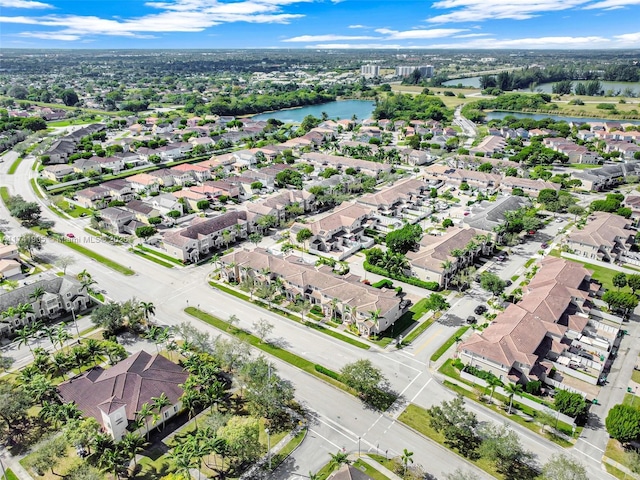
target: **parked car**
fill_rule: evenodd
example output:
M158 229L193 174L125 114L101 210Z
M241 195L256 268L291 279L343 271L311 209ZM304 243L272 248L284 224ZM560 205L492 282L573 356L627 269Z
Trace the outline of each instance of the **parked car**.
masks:
M505 283L506 287L508 287L512 285L514 283L510 280L506 280Z
M469 324L473 324L477 323L475 316L468 316L466 320L467 323Z
M487 311L487 307L483 305L479 305L474 309L474 313L478 315L482 315L483 314Z
M69 238L75 238L75 235L72 233L68 233L65 235Z
M548 248L548 244L546 243L542 243L541 246L542 249L544 249Z

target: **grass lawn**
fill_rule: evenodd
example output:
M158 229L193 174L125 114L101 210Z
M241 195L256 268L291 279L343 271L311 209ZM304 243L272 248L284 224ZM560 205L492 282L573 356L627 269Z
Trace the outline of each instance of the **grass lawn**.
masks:
M36 478L44 480L59 480L72 468L83 461L82 459L78 457L75 448L72 446L67 446L66 455L60 458L58 462L53 465L53 472L49 468L42 476L38 476L34 470L30 468L31 459L34 457L34 453L29 454L20 461L21 465L32 474L33 478Z
M566 167L573 168L578 170L582 170L595 168L599 168L600 166L601 165L593 164L567 164Z
M430 416L426 409L410 404L401 414L398 419L401 422L417 431L428 438L438 443L446 448L444 436L430 426ZM470 462L491 475L502 480L504 476L498 473L492 462L483 458L475 461L469 460ZM456 453L455 450L450 450Z
M624 472L609 464L603 462L603 466L604 465L607 472L617 478L621 480L626 480L628 479L628 475Z
M91 210L72 204L64 200L60 200L56 202L55 201L55 205L66 213L70 216L74 218L80 218L84 213L84 216L90 216L94 213Z
M631 377L632 381L636 382L636 383L640 384L640 371L638 370L634 370Z
M620 272L598 265L591 264L587 262L579 261L572 259L567 259L573 262L582 264L586 268L593 271L592 277L597 280L601 282L603 286L606 290L617 290L613 285L612 281L613 277ZM620 291L631 293L631 289L629 287L625 287Z
M146 480L155 480L175 471L175 467L169 458L167 454L163 454L163 452L160 448L152 447L142 453L142 458L137 462L141 469L140 473L136 477L137 479Z
M9 187L3 186L1 187L0 188L0 197L5 205L6 206L8 201L10 197L10 194L8 188Z
M180 266L183 266L183 263L175 258L172 257L168 255L149 248L142 245L137 245L136 248L166 260Z
M36 196L41 199L44 199L44 197L40 191L40 190L38 187L36 180L32 178L31 180L30 178L30 183L33 191Z
M303 429L284 446L282 450L273 456L271 460L272 466L271 471L275 470L302 442L306 436L308 430ZM272 440L272 446L274 443Z
M19 480L17 476L18 475L15 475L11 469L6 469L5 474L4 476L6 480Z
M605 456L621 464L626 465L626 459L625 450L619 441L611 438L608 442L604 454Z
M456 341L458 339L470 328L470 324L459 328L435 353L431 357L431 361L437 361Z
M24 159L24 157L20 156L12 163L7 172L10 175L14 174L17 169L20 165L21 163Z
M263 342L257 337L243 330L233 327L223 320L206 313L194 307L188 307L184 311L190 315L209 324L218 329L229 333L259 349L284 361L341 389L347 392L355 395L355 391L338 381L316 371L313 363L299 356L272 344Z
M128 250L132 252L135 254L155 263L167 268L172 268L175 266L174 265L152 255L140 250L136 249L130 249Z
M68 240L60 234L58 234L62 244L108 267L126 276L131 276L135 274L133 270L95 252L75 242ZM46 232L36 227L34 229L36 232L46 236Z
M360 470L370 477L375 480L389 480L387 476L384 475L367 463L359 459L352 465Z
M624 397L623 404L640 410L640 397L631 393L627 393Z

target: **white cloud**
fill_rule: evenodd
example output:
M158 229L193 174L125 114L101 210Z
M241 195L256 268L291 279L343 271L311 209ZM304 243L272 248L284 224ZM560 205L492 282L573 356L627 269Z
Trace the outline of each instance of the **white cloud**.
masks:
M421 29L402 31L397 31L384 28L379 29L374 30L381 34L387 35L386 39L389 40L423 39L429 39L447 37L461 32L468 31L465 29Z
M575 37L562 36L560 37L536 37L513 39L502 39L488 38L473 40L467 42L446 44L430 45L430 48L441 48L445 49L453 48L486 49L497 48L495 49L506 48L539 49L587 48L612 48L611 40L606 38L597 36Z
M357 36L341 35L328 34L324 35L304 35L281 40L284 42L314 42L321 41L319 42L330 41L337 41L344 40L348 41L357 40L371 40L376 39L379 37L365 36Z
M144 33L175 32L198 32L223 23L243 22L254 23L278 23L285 24L304 15L283 13L283 6L310 0L246 0L230 3L222 3L218 0L176 0L167 2L149 2L145 4L161 11L157 13L152 13L141 17L124 19L112 19L93 16L69 15L49 15L37 17L16 16L12 17L0 17L0 22L60 28L59 30L44 32L22 32L22 36L73 41L86 36L97 35L105 35L150 38ZM2 2L19 0L0 0Z
M51 5L46 3L32 0L0 0L0 7L9 8L34 9L42 9L55 8Z
M66 34L62 34L53 32L24 32L19 35L22 37L32 38L36 38L48 40L73 41L80 40L81 37L77 35Z
M640 0L602 0L588 5L583 8L588 9L600 9L611 10L623 8L630 5L640 5Z
M522 20L531 18L545 12L566 10L586 4L589 0L511 0L507 2L503 0L440 0L432 3L432 8L441 9L454 9L452 12L428 18L427 21L433 23L468 22L491 19L509 19ZM607 1L638 1L636 0L603 0Z
M494 36L494 34L488 33L473 33L471 34L456 35L452 37L455 38L472 38L481 37Z
M353 29L358 29L369 28L364 25L358 24L354 24L356 25L349 25L348 28Z
M626 46L637 47L640 43L640 32L631 33L618 35L613 37L622 45L619 46Z

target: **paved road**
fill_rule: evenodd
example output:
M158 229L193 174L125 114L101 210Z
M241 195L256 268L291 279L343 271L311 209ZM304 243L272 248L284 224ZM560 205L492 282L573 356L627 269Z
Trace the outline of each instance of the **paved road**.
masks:
M428 359L455 327L435 324L409 348L398 351L364 351L270 313L210 287L206 281L212 266L167 269L106 243L87 244L91 249L134 269L137 274L132 277L123 276L57 243L47 243L43 253L47 255L74 255L78 262L67 270L71 275L86 268L113 300L125 300L133 296L155 304L157 321L172 326L187 321L204 330L214 330L184 314L187 303L226 319L231 314L237 315L243 328L250 329L258 318L267 318L275 326L270 339L311 360L338 371L345 364L361 358L368 358L383 371L394 389L402 394L405 400L428 406L454 396L434 379L427 369ZM358 400L288 365L276 362L283 375L294 382L298 397L309 409L315 420L309 437L301 449L294 454L294 472L304 475L325 463L329 457L316 452L333 452L342 447L350 451L357 451L357 437L361 437L361 449L381 448L394 454L406 447L415 452L416 462L423 464L428 471L439 476L465 464L459 457L411 432L394 419L398 412L384 415L365 409ZM40 201L30 190L28 182L32 174L29 162L24 161L14 176L5 175L7 164L0 164L0 183L10 186L12 193L20 192L27 200ZM536 452L541 462L560 449L513 423L512 428L519 433L525 447ZM94 240L82 230L84 220L62 220L44 208L44 216L56 221L56 229L63 232L73 232L79 241ZM455 306L456 311L473 307L477 301L474 289ZM477 405L472 405L481 415L481 419L504 423L504 418ZM610 478L604 474L600 475L600 464L586 457L582 459L596 478ZM26 232L12 218L10 236ZM522 268L510 261L495 268L506 270ZM280 478L296 478L285 471ZM2 205L0 210L5 217L7 209Z

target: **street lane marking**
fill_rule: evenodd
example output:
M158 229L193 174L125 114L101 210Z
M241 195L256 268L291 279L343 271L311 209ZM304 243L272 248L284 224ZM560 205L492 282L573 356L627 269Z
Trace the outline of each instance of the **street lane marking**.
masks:
M579 439L578 437L578 441L581 441L589 445L597 450L603 452L603 454L605 450L600 448L595 445L591 443L586 441L584 438L580 437Z
M437 337L433 336L426 341L422 344L418 348L413 354L414 356L418 354L428 346L428 344L432 342L432 341Z
M339 450L342 450L343 447L334 443L316 431L317 430L310 429L309 431L315 435L321 438L325 441L333 446Z
M410 402L413 403L414 401L422 392L429 384L433 379L434 378L430 378L416 394L411 400Z
M602 463L601 459L597 459L586 453L579 450L574 450L574 451L579 453L595 461L600 464L601 463Z

